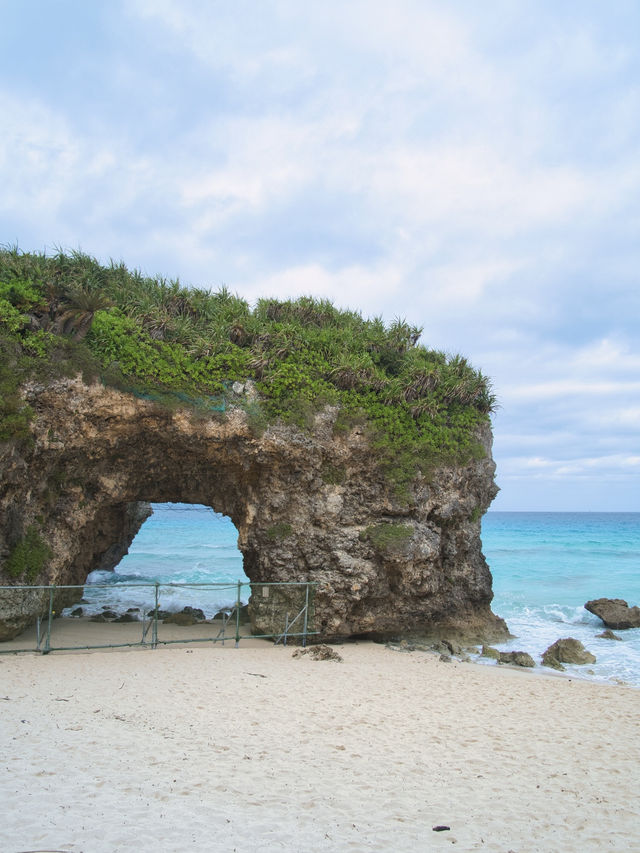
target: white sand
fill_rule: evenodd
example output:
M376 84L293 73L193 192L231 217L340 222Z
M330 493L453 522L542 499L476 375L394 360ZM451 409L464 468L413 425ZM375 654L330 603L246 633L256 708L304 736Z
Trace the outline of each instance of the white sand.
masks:
M236 648L220 646L0 657L1 804L0 849L4 852L54 850L90 853L200 851L401 851L515 851L640 851L640 690L535 675L503 668L444 662L422 652L401 654L367 642L336 647L345 660L341 663L292 658L292 649L254 641ZM448 824L450 831L434 832L432 826Z

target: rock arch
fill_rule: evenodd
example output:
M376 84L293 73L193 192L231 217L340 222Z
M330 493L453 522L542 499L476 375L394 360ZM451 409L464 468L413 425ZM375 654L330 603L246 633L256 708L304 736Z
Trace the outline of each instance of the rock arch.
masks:
M23 451L6 445L0 458L2 478L0 558L5 562L27 531L36 529L49 549L49 557L35 583L84 583L88 571L129 543L144 519L139 513L145 502L200 502L230 517L237 529L246 574L253 582L314 580L318 585L315 600L315 624L323 638L416 631L430 633L456 629L467 635L500 636L507 628L491 611L491 576L481 551L479 519L496 493L489 427L481 437L488 457L463 467L440 468L431 479L413 483L411 500L396 498L383 479L362 429L338 436L333 431L336 410L328 409L317 415L310 433L274 425L258 436L250 429L244 409L231 406L224 417L181 409L171 410L99 384L86 385L78 378L27 388L27 396L36 416L32 425L33 445ZM33 613L0 613L6 624L26 624ZM13 582L5 573L1 583Z

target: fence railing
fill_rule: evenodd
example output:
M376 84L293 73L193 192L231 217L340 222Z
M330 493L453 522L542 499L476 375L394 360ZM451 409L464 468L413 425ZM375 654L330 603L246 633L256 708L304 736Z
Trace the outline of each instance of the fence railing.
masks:
M0 654L31 652L46 654L56 651L141 647L154 649L161 645L234 642L237 647L242 639L271 639L278 643L294 640L306 645L307 638L318 633L313 628L315 582L251 583L239 581L235 584L215 583L126 583L36 586L0 586L0 621L6 613L36 612L35 622L14 639L0 643ZM122 606L132 602L140 605L118 614L116 600ZM187 605L180 611L175 601L183 602L188 599L196 606ZM181 621L175 614L192 617Z

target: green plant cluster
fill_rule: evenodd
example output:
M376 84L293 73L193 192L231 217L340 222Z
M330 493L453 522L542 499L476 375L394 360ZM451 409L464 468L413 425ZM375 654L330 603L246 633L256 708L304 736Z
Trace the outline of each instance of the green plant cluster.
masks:
M414 528L410 525L400 523L388 522L384 522L379 524L370 526L361 532L360 537L361 541L368 541L376 551L382 554L389 554L401 552L408 544L414 532Z
M83 253L32 254L10 247L0 250L0 345L11 354L12 368L0 374L0 439L26 431L29 415L17 392L26 375L48 376L82 371L84 376L101 376L102 382L167 402L172 396L180 403L222 409L234 381L254 380L260 397L247 404L249 419L258 432L277 420L303 427L311 424L314 414L328 403L339 407L336 432L358 424L367 430L381 464L399 492L404 491L419 467L424 472L444 461L465 462L482 453L475 440L478 426L485 422L496 404L488 379L464 360L419 345L420 330L399 319L386 326L380 318L366 319L356 312L340 310L328 301L304 297L294 300L260 299L254 308L224 287L216 291L182 286L179 282L129 271L122 263L103 265Z
M280 522L268 528L267 533L268 538L273 541L277 541L282 540L292 535L293 531L292 525L284 522Z
M47 561L51 558L52 554L51 550L41 537L36 526L30 525L24 536L14 547L10 553L4 567L8 575L14 579L21 578L30 583L34 581L43 570Z
M328 485L341 485L346 481L347 472L343 466L336 465L329 463L325 463L322 467L321 472L321 476L324 482Z

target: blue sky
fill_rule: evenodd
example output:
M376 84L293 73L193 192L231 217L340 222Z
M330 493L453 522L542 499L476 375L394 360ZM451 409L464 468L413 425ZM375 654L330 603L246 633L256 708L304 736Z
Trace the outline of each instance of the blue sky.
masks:
M323 0L236 0L233 4L208 0L7 0L0 32L0 240L28 250L74 248L199 286L227 286L252 302L259 297L314 294L370 315L400 316L424 328L423 344L463 354L493 380L501 406L493 419L500 491L494 510L640 510L640 50L640 6L634 2L470 0Z

